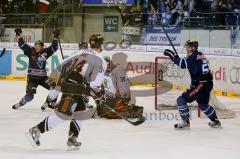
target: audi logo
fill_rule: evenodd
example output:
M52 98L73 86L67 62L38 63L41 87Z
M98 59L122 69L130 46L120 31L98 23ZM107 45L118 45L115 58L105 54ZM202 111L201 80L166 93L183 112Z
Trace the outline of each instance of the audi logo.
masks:
M232 67L234 68L231 68L230 73L230 79L233 84L240 84L240 68L236 67Z
M165 78L164 77L181 79L185 76L186 70L182 69L178 66L173 63L165 62L167 63L160 63L158 67L159 67L158 74L158 80L161 81Z

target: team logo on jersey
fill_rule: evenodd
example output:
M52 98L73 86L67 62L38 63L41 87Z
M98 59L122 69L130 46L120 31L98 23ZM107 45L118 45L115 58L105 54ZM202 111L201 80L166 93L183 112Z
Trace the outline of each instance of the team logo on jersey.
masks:
M43 66L43 62L37 62L38 67L39 67L41 70Z
M105 90L109 90L110 89L110 85L108 80L106 78L103 82L103 85Z
M47 59L47 53L45 53L41 54L38 58L38 61L46 61Z

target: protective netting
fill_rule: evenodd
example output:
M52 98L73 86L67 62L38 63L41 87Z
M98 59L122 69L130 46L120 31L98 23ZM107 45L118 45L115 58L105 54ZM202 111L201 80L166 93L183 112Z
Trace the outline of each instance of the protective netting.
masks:
M176 65L171 62L169 58L163 57L156 57L155 62L155 109L160 110L164 110L177 109L177 105L176 101L177 97L181 95L183 91L184 91L188 88L191 81L190 76L190 75L187 69L182 69L180 68ZM226 108L223 103L219 101L214 93L214 91L211 92L210 100L209 104L214 107L216 111L219 118L231 118L235 117L235 113L231 110ZM192 102L194 103L188 104L188 105L192 107L197 107L197 102ZM205 115L201 112L198 116L204 117Z

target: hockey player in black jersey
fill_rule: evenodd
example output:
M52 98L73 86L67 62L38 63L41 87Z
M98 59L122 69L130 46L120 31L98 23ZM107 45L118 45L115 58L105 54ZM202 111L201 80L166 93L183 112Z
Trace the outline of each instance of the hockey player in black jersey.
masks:
M191 77L191 83L190 88L186 91L177 99L177 103L182 122L178 123L174 125L174 128L179 129L183 129L190 128L189 113L189 108L187 107L187 103L192 103L190 102L196 101L197 102L199 107L206 115L211 121L209 124L210 127L220 127L221 125L220 121L219 121L215 111L213 107L208 104L209 103L210 93L213 88L213 78L210 70L209 69L209 65L207 60L203 53L199 52L198 49L198 42L196 41L192 41L188 40L185 45L187 53L187 57L185 58L181 58L174 52L168 49L164 50L164 55L170 57L171 60L177 65L183 69L188 69Z
M20 100L20 102L12 106L12 109L18 109L18 108L23 106L34 98L34 94L36 94L36 90L39 85L49 90L50 88L50 84L49 86L46 68L46 62L48 58L54 54L54 53L58 48L58 44L57 39L60 33L59 31L54 31L52 45L46 48L44 48L44 44L41 40L36 41L34 47L29 46L23 39L21 36L22 31L20 27L15 29L16 36L18 40L18 46L23 50L24 54L28 57L29 61L27 79L26 93L24 97Z

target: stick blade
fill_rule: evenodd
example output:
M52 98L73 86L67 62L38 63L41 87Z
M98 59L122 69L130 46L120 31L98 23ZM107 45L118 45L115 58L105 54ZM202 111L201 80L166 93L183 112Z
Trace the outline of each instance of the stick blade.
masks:
M142 115L141 119L137 120L139 121L133 122L132 121L132 125L137 126L145 122L146 118L143 116Z

